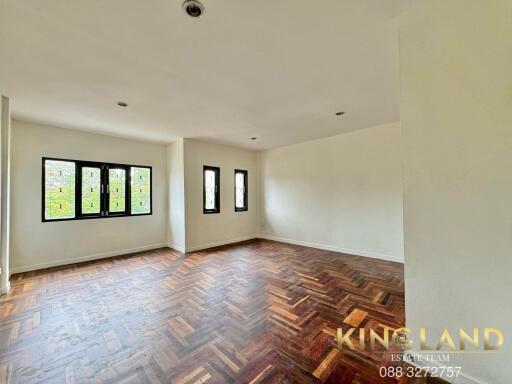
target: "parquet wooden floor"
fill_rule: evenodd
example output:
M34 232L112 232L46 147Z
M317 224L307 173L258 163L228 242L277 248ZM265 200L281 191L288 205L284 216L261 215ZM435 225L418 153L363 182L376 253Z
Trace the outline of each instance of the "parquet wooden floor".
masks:
M353 326L368 327L383 324L395 328L404 324L403 266L395 263L267 241L256 241L184 255L168 248L137 254L15 275L11 278L12 292L0 298L0 383L229 383L327 383L358 384L395 382L380 378L378 370L381 356L341 352L336 348L336 328Z

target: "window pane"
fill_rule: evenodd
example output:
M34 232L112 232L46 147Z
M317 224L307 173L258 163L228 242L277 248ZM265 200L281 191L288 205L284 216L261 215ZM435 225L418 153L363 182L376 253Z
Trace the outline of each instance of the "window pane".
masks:
M131 214L143 214L151 212L151 189L150 169L148 168L131 167Z
M101 172L100 168L86 167L82 167L82 213L87 214L100 214L100 199L101 177Z
M109 169L109 213L124 212L126 203L125 199L126 197L126 173L125 169L113 168L115 169Z
M75 163L71 162L54 160L45 160L45 219L58 219L75 218Z
M215 197L216 197L215 190L215 172L212 170L205 170L205 199L206 197L205 204L205 210L213 210L216 208L216 204Z
M236 173L235 176L235 204L236 208L245 208L245 177L244 173Z

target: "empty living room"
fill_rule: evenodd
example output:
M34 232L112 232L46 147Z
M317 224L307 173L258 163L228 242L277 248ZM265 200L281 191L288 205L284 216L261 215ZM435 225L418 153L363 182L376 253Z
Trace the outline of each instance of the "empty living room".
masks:
M512 0L0 0L0 384L294 384L511 384L512 375Z

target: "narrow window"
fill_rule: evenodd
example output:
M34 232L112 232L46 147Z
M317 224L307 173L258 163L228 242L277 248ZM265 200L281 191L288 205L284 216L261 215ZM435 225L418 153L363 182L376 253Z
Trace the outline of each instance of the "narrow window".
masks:
M247 188L248 182L248 172L245 170L235 170L235 212L248 211L248 192Z
M81 215L101 214L101 167L85 166L81 168Z
M131 214L147 214L151 213L151 168L145 167L131 167Z
M48 159L44 159L43 179L44 207L44 220L58 220L75 218L75 205L76 193L75 189L76 169L75 162Z
M127 176L125 168L109 168L108 172L108 176L109 214L125 213L126 209L126 190Z
M203 213L207 214L212 213L220 213L220 170L218 167L204 166L203 169Z

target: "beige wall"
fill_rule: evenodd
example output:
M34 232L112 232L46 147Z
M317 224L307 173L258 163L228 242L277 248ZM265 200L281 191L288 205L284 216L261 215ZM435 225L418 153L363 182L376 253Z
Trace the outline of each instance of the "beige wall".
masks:
M185 204L184 165L184 140L180 139L167 146L167 164L168 200L169 211L167 217L168 222L167 226L168 232L168 246L181 252L185 252Z
M189 139L184 140L185 175L186 233L185 238L187 251L195 250L257 237L257 152ZM220 167L220 214L203 214L203 165L207 165ZM234 212L234 173L235 169L248 170L249 208L247 212Z
M401 18L400 35L402 93L401 103L404 151L405 186L404 216L405 232L406 324L415 329L426 327L439 337L439 332L447 326L457 336L459 328L496 327L504 330L506 341L502 353L489 354L452 355L450 366L462 364L462 371L471 382L502 384L510 383L512 354L512 310L510 295L512 291L512 8L510 0L435 0L413 2L409 11Z
M402 177L400 140L400 127L398 123L360 130L332 137L266 151L260 154L261 192L260 232L263 237L360 255L399 261L403 260L402 207Z
M18 121L13 121L12 134L12 155L11 266L11 272L34 269L76 261L102 257L167 245L166 230L166 146L86 133ZM43 156L83 160L113 162L142 165L153 166L153 215L145 216L41 223L41 162Z

